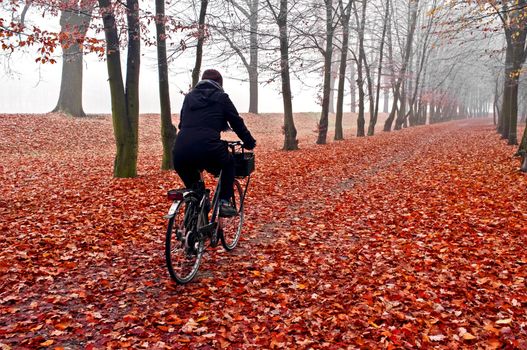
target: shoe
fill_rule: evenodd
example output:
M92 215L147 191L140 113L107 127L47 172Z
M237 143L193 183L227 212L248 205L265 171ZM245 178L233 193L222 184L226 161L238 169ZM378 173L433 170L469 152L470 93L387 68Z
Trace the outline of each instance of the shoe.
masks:
M222 217L232 217L237 215L238 213L236 209L227 201L223 201L223 199L220 203L219 216Z

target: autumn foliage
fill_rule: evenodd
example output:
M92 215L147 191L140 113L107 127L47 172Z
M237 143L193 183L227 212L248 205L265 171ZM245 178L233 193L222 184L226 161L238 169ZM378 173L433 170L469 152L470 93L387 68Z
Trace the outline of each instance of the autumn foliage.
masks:
M209 249L195 282L179 287L168 278L163 252L167 190L182 185L174 173L159 170L161 151L158 116L141 117L138 179L112 179L114 147L110 117L71 119L60 116L0 116L0 348L99 349L141 348L150 349L195 348L354 348L527 349L527 202L525 198L527 179L510 159L515 150L500 140L489 120L451 122L323 145L314 145L313 123L299 129L300 151L279 152L282 140L277 116L245 116L258 141L257 166L247 200L246 221L240 244L232 253ZM299 124L311 121L307 116L298 116Z

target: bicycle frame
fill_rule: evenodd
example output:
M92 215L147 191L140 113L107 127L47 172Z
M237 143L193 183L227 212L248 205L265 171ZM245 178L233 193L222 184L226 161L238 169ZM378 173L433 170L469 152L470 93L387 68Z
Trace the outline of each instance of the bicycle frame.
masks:
M222 170L218 175L214 193L211 201L211 190L205 187L203 172L200 172L200 184L190 189L169 190L167 194L172 203L165 218L168 219L168 226L166 235L165 252L168 269L172 279L181 284L187 283L194 278L198 270L203 255L207 247L206 240L210 242L210 247L216 247L220 241L226 251L231 251L237 244L240 237L243 221L243 211L245 199L250 181L250 169L248 175L239 175L234 184L234 194L229 201L238 209L238 214L231 219L220 216L220 193L222 186ZM231 142L227 144L233 154L237 146L242 146L239 142ZM239 181L241 177L247 178L245 186ZM176 272L181 266L183 274ZM182 225L176 226L175 219ZM187 264L186 259L189 259L190 265ZM187 271L188 266L192 268Z
M200 227L197 228L200 229L208 225L217 221L219 210L219 194L221 187L221 170L220 172L209 211L208 209L207 211L205 203L210 200L210 190L205 189L203 194L199 199L199 206L200 210L199 214L202 220ZM195 195L198 193L194 190L187 189L177 192L173 196L173 201L169 209L168 214L163 217L166 219L171 219L175 214L177 209L181 202L185 200L185 198L189 196ZM208 214L212 208L212 215L209 221ZM201 171L200 176L200 181L203 181L203 174Z
M211 217L210 222L216 222L219 211L219 195L221 188L222 171L220 171L220 172L216 186L211 204L212 213Z

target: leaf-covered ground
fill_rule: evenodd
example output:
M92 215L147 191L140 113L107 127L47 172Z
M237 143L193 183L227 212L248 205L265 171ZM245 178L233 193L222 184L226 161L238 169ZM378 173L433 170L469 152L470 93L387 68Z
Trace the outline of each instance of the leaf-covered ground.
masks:
M166 190L181 186L175 173L160 172L159 122L155 116L142 117L139 174L137 179L111 179L114 146L109 117L74 120L59 116L1 116L0 126L0 348L101 349L139 348L152 349L191 348L352 348L527 349L527 177L517 172L518 161L510 159L514 149L500 141L489 121L462 121L416 128L319 146L314 145L313 116L297 116L307 126L299 128L302 151L286 153L278 150L282 142L278 116L245 117L259 141L256 172L249 191L245 229L239 246L230 254L219 248L208 250L196 281L181 287L170 282L164 260Z

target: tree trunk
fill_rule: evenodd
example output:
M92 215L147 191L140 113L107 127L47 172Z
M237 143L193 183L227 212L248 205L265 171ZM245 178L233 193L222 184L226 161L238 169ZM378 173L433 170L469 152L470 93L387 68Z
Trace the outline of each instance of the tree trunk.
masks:
M395 118L396 113L398 109L397 106L399 99L399 86L400 81L399 80L396 84L393 95L393 98L391 110L389 115L385 122L384 126L383 131L388 132L390 132L392 127L393 122Z
M436 123L442 121L443 108L444 108L442 100L438 101L435 107L434 116L435 121Z
M422 102L420 112L420 120L419 124L422 125L426 125L427 123L427 117L428 103L426 102Z
M392 127L393 122L395 117L395 113L397 109L397 105L399 96L399 89L400 79L396 79L395 74L395 64L393 56L393 42L391 28L391 21L389 21L388 26L388 31L387 35L388 39L388 50L389 66L391 67L390 84L393 90L392 97L393 97L392 106L389 112L388 118L386 119L384 124L383 131L390 132Z
M375 106L373 114L370 118L370 123L368 129L368 136L374 136L375 128L378 116L379 105L379 101L381 85L382 66L384 49L385 38L387 29L387 25L389 20L389 0L386 3L385 15L384 18L383 29L379 51L379 64L377 70L377 80L375 100ZM385 107L387 110L387 102L385 102Z
M325 144L328 130L328 124L329 104L331 85L332 56L333 48L333 34L332 11L332 0L325 0L326 16L326 46L324 54L324 75L323 88L322 109L319 124L319 128L317 144Z
M516 79L514 84L510 87L511 93L510 99L511 103L510 108L509 124L509 128L507 136L509 145L518 145L517 136L517 126L518 104L518 87L519 83L517 79Z
M361 137L365 136L365 119L364 115L365 95L364 89L363 68L362 64L366 62L366 58L362 56L365 55L364 46L365 13L366 12L367 2L363 0L362 4L361 15L360 21L356 6L354 6L355 11L354 12L356 21L359 27L358 30L358 39L359 55L357 65L357 85L359 92L359 108L357 122L357 137Z
M499 80L497 77L495 84L494 105L493 113L494 117L494 123L496 126L496 131L501 134L502 127L502 123L501 112L499 107L500 97L498 93L498 90Z
M413 41L415 31L417 22L417 12L419 4L419 0L416 0L409 3L409 19L410 27L407 35L402 67L397 79L395 95L401 98L401 106L395 126L395 130L400 129L405 120L405 104L406 106L404 87L399 91L404 84L404 80L406 79L406 72L412 51ZM395 114L390 113L390 116L386 122L384 128L385 131L390 131ZM391 112L394 112L393 107Z
M502 7L506 10L500 18L502 19L505 32L506 44L505 72L504 87L504 94L502 102L502 117L501 132L502 138L507 138L510 145L517 144L517 128L518 106L518 90L519 78L523 64L526 58L525 45L527 34L527 28L524 22L524 9L527 1L520 0L516 2L516 8L508 8L508 4L505 2Z
M161 135L163 150L163 154L161 168L165 170L173 169L172 148L176 138L177 132L176 127L172 124L168 74L168 67L166 47L165 22L165 13L164 0L155 0L156 12L156 22L157 44L158 73L160 101Z
M198 22L198 39L196 49L195 63L194 67L192 71L192 88L199 82L202 60L203 52L203 45L206 37L205 24L206 13L208 4L208 0L200 0L200 12Z
M335 84L337 80L340 64L338 61L334 61L332 64L331 72L330 77L330 90L329 101L328 110L331 114L335 113L335 105L334 101L335 97ZM331 56L335 56L336 52L334 52Z
M526 102L525 97L521 104L522 108L521 107L521 112L520 123L522 123L526 122L527 118L527 109Z
M249 108L249 113L258 114L258 102L259 86L258 81L259 77L258 70L258 8L259 4L258 0L251 0L250 3L250 46L249 79L249 91L250 95Z
M248 9L240 4L237 0L231 0L232 5L249 21L249 56L247 59L246 55L245 48L240 46L241 43L232 39L229 35L232 30L228 30L225 26L216 28L221 36L222 35L232 49L239 57L247 71L249 79L249 113L258 114L259 88L258 51L259 49L258 44L259 16L259 0L244 0L243 3L249 7Z
M138 149L138 133L139 111L139 84L140 62L141 53L140 52L140 34L139 11L139 0L127 0L127 5L128 9L133 9L128 12L127 18L128 26L128 42L125 92L127 107L128 123L130 130L128 131L130 140L131 158L124 158L125 168L129 168L133 163L133 176L136 176L136 169Z
M384 113L390 113L389 106L389 98L390 90L395 88L395 83L394 79L395 75L394 69L393 50L393 46L391 30L391 15L387 21L387 37L388 53L389 67L391 67L390 77L388 79L385 75L384 103L383 110ZM387 0L387 6L391 7L391 0Z
M372 77L369 64L366 60L366 56L365 51L362 56L364 60L364 64L368 94L369 104L369 111L370 127L372 124L372 118L374 115L375 102L374 98ZM376 124L376 119L375 122Z
M395 123L394 130L398 130L402 129L404 121L405 123L406 117L405 119L406 113L406 88L405 83L404 81L401 87L400 100L400 106Z
M115 17L109 0L98 0L100 10L103 16L104 29L107 47L106 51L110 90L111 94L113 128L116 142L116 154L114 162L114 176L123 178L137 176L138 135L138 113L139 109L138 90L140 59L140 38L138 16L139 8L137 0L127 0L127 7L131 9L127 15L128 29L128 50L126 91L123 81L120 58L119 39Z
M359 103L358 107L357 126L357 137L361 137L365 136L365 122L364 111L365 107L364 104L365 96L362 78L362 69L361 64L358 64L358 77L357 82L359 93Z
M343 29L342 38L342 45L340 61L337 97L337 106L335 128L335 133L334 140L343 140L343 128L342 124L343 114L344 90L345 78L347 63L347 57L349 38L349 26L351 6L349 2L345 10L342 3L343 0L340 0L341 21Z
M388 113L389 111L389 89L387 80L385 77L384 82L385 86L383 89L383 113Z
M512 90L509 81L510 78L506 77L504 81L504 85L502 103L501 114L501 118L499 126L502 139L507 139L508 135L510 123L510 119L512 104ZM509 73L505 73L508 75Z
M284 108L284 132L285 136L283 150L294 150L298 149L298 141L296 138L297 132L294 124L292 104L292 99L289 68L289 46L287 24L287 14L288 10L287 5L287 0L280 0L280 11L276 19L279 27L280 37L280 48L281 58L280 62L282 85L282 92Z
M521 172L527 173L527 155L523 155L522 157L522 161L520 169Z
M431 101L430 100L429 115L429 124L434 124L435 122L435 100L433 97Z
M352 113L356 113L357 102L356 99L356 92L355 85L356 87L355 71L355 67L354 63L351 63L350 66L350 112Z
M62 67L61 84L58 101L56 106L52 112L61 112L76 117L84 117L85 113L82 106L83 60L83 42L87 32L91 18L91 14L95 3L91 3L89 6L75 5L80 7L62 10L60 19L61 33L67 35L67 39L61 40L62 54Z
M421 50L418 53L415 62L415 81L409 78L409 86L408 90L409 96L408 100L409 104L409 111L402 117L404 118L403 123L409 122L410 126L414 126L418 124L418 118L416 115L418 108L417 104L418 100L418 94L421 87L420 83L422 75L424 82L426 75L426 63L428 59L427 52L429 49L428 43L432 27L432 18L430 17L424 33L424 37L421 38L422 46ZM412 65L413 60L410 60L410 65Z
M68 47L62 46L63 53L62 54L63 59L62 64L61 86L58 101L56 107L51 111L54 112L64 113L75 117L84 117L86 116L82 106L83 63L83 53L79 45L76 44Z
M507 136L509 145L515 145L518 143L517 138L518 103L518 97L519 79L524 61L525 61L525 45L527 32L527 28L524 27L520 30L515 31L511 41L513 46L512 52L513 60L513 71L509 77L507 77L510 83L510 104L511 102L509 113L510 113L508 119L509 127Z
M502 139L506 139L508 136L510 124L511 111L512 107L512 86L511 77L512 71L510 68L505 70L505 74L503 92L501 114L501 122L499 125L499 131L501 135Z
M427 104L428 103L423 100L423 90L426 85L427 78L428 76L427 65L424 67L423 78L422 82L418 96L418 100L417 104L418 108L417 119L417 125L425 125L426 123L426 116Z

